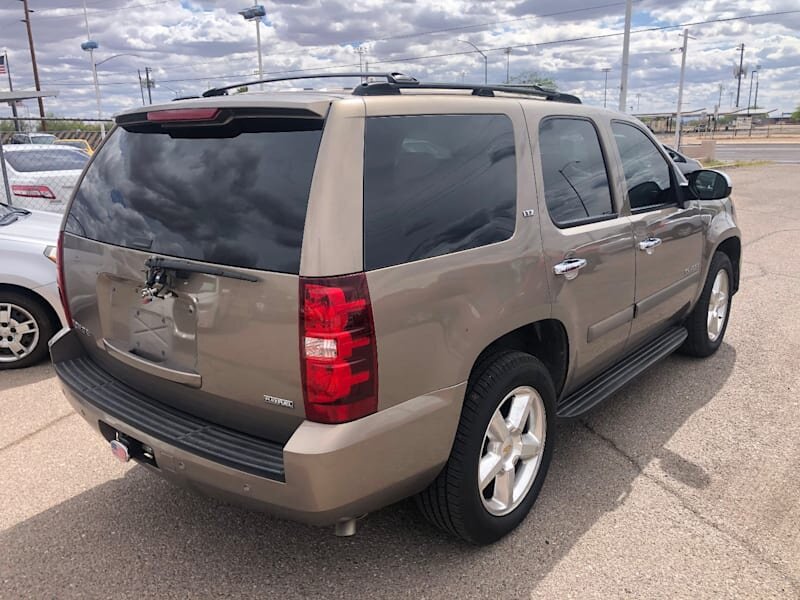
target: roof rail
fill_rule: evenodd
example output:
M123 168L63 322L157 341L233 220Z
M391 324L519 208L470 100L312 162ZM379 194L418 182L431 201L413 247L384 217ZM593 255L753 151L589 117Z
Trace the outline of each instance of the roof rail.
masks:
M299 80L333 78L380 78L385 79L388 84L411 84L418 83L415 78L399 73L354 72L346 73L327 73L265 79L236 83L231 85L213 88L208 90L201 95L207 97L226 95L228 90L251 85Z
M495 96L495 92L533 96L552 101L580 104L581 100L576 96L528 84L506 85L443 83L424 83L410 76L400 73L350 72L346 73L332 73L314 74L257 80L239 83L210 89L203 93L203 97L226 95L228 90L245 86L267 83L314 79L350 78L385 79L385 81L367 81L361 83L353 89L353 94L362 96L399 95L403 89L458 90L470 90L472 95L490 97Z
M534 96L539 97L552 101L580 104L581 100L576 96L546 89L535 85L499 85L479 84L433 83L399 81L393 82L364 82L354 89L353 94L365 96L378 95L395 95L400 94L402 89L460 90L470 90L476 96L494 97L496 92Z

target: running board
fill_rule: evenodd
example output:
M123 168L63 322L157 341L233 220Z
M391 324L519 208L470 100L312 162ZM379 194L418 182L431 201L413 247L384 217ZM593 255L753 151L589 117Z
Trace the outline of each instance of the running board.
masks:
M616 392L650 367L673 352L682 345L688 334L684 327L673 327L654 340L639 348L608 370L581 388L562 400L558 405L557 414L558 418L572 418L577 417L587 412Z

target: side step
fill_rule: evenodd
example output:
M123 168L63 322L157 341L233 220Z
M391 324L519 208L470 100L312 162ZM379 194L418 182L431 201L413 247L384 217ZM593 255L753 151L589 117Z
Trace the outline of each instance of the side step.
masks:
M668 330L659 337L636 350L611 368L562 400L558 405L557 414L558 418L573 418L586 413L656 363L669 355L682 345L688 334L684 327L675 327Z

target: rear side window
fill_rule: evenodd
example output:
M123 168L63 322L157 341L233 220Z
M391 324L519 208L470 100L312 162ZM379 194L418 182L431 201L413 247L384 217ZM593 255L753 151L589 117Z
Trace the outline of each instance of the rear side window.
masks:
M66 231L98 241L155 253L232 266L298 274L302 239L311 180L322 132L321 119L248 119L239 127L198 126L178 128L165 132L133 132L117 127L95 158L79 187L67 219Z
M64 148L44 149L40 150L10 151L5 152L5 159L16 172L54 171L73 170L82 170L88 161L89 155L82 151Z
M366 120L364 192L364 267L370 270L452 253L506 240L514 234L516 199L516 158L512 123L506 115L426 115L422 116L373 117Z
M591 122L582 119L566 118L549 118L540 123L539 140L546 205L551 218L555 224L562 227L591 221L614 215L606 166L596 130Z

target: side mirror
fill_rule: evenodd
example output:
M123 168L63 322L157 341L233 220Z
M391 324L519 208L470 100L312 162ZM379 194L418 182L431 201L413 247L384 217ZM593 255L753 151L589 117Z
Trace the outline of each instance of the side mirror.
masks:
M693 199L706 200L719 200L729 197L732 191L732 183L727 174L719 171L707 169L701 169L685 175L688 181L688 190Z

